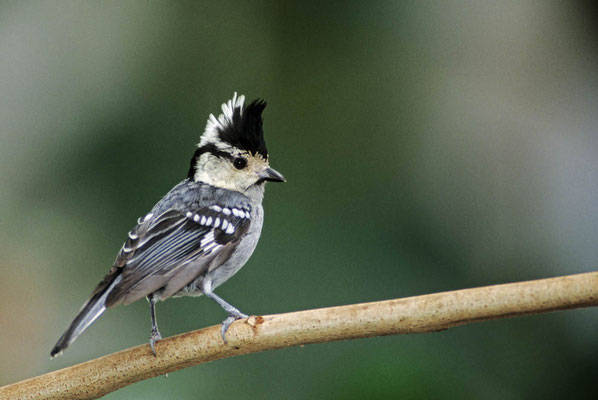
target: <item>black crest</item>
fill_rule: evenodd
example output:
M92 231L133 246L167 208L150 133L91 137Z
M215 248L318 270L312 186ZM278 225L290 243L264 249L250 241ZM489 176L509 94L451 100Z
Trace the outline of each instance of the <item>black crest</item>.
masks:
M267 104L263 99L256 99L242 110L239 106L233 110L231 122L218 127L218 135L221 141L239 149L248 151L253 154L260 154L266 159L268 155L265 141L263 135L263 121L262 114Z
M205 133L199 148L197 148L190 162L190 168L188 172L188 178L192 179L196 173L197 161L202 154L208 152L219 157L234 159L230 153L220 150L214 141L220 141L238 149L250 152L254 155L259 154L267 160L268 155L266 145L263 135L263 121L262 114L267 104L264 100L258 98L245 107L241 106L243 97L241 97L240 103L237 103L237 97L235 92L235 97L226 104L223 105L223 114L217 119L211 115Z

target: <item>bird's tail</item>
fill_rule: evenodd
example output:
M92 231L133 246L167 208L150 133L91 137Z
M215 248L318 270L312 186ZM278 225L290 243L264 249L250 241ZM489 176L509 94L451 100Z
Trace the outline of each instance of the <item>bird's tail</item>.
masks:
M122 278L120 268L113 268L110 272L96 288L87 302L82 307L80 311L64 334L60 338L50 353L52 358L60 354L86 329L106 310L106 299L115 286L120 282Z

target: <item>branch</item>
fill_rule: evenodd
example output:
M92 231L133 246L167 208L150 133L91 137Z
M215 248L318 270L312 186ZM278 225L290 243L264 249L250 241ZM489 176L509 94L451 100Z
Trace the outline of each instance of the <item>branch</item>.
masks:
M23 399L58 399L67 398L90 399L99 397L135 382L211 361L234 356L299 345L387 335L432 332L480 321L598 305L598 272L539 280L453 291L392 300L264 316L255 316L233 323L227 334L228 344L224 344L220 336L220 326L215 326L175 336L159 341L156 346L158 356L154 357L147 344L142 345L0 388L0 398Z

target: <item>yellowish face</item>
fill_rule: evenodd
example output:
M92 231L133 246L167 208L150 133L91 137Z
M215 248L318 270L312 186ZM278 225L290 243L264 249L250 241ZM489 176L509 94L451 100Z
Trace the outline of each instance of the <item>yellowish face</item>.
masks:
M268 161L259 154L254 155L246 151L237 151L232 154L232 158L226 157L219 157L211 153L207 152L203 154L198 158L196 171L194 176L194 180L204 182L213 186L244 193L252 186L262 179L261 175L267 170L269 166Z

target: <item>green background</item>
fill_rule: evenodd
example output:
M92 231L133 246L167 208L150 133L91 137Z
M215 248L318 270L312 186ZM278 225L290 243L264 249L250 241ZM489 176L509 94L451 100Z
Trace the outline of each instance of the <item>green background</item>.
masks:
M270 314L592 271L598 258L598 76L596 19L588 2L364 2L145 2L31 2L1 1L0 16L0 384L6 384L147 342L149 335L148 305L143 301L108 311L57 360L49 360L49 351L113 261L131 226L167 191L186 175L189 160L207 119L235 92L266 99L265 130L272 166L284 174L289 183L268 185L265 202L266 220L260 244L247 266L216 292L248 314ZM598 312L588 309L469 325L434 334L387 337L292 348L219 361L138 383L105 397L109 399L306 399L416 398L551 399L593 397L598 369ZM219 323L226 316L218 306L203 298L172 299L157 306L161 332L167 336Z

